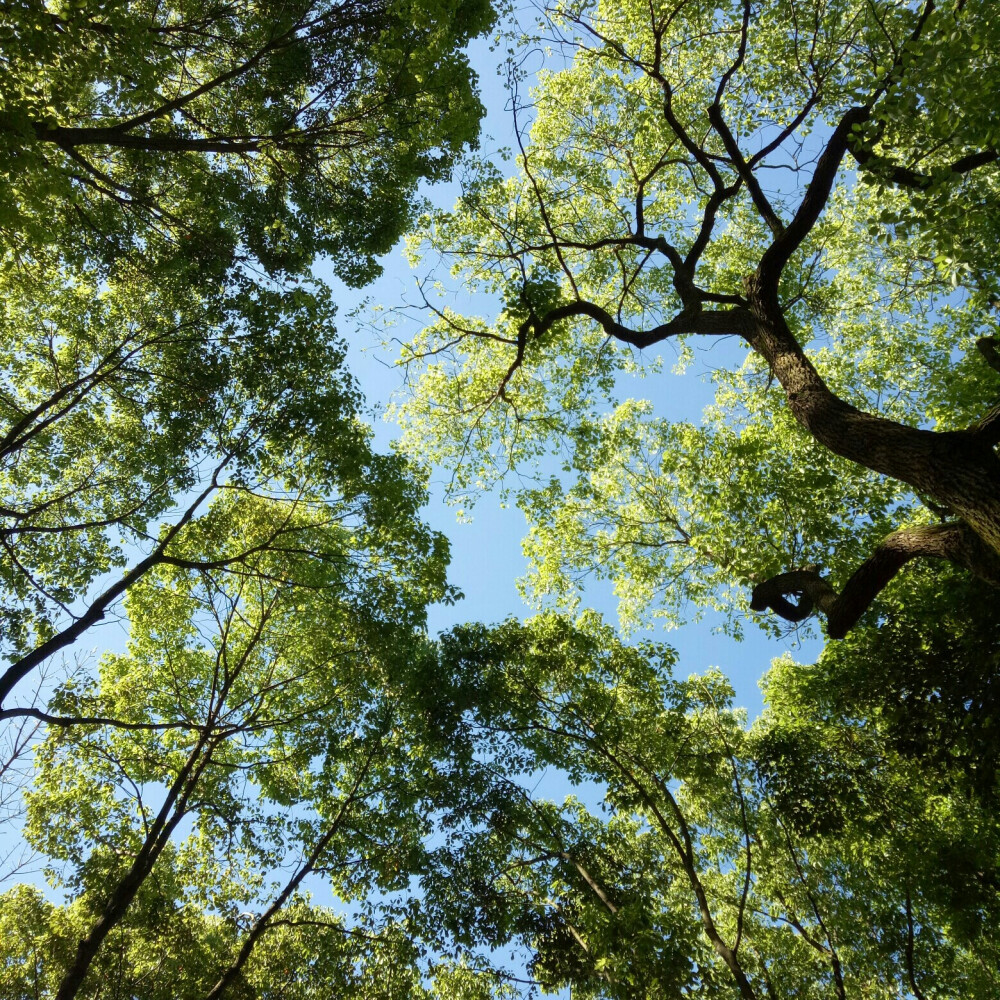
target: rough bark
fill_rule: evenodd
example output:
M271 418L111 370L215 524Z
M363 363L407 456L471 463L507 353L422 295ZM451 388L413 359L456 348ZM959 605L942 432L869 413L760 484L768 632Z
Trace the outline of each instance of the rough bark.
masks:
M751 324L744 336L751 347L765 359L784 390L790 411L811 436L830 451L879 473L901 481L924 493L969 523L993 547L1000 553L1000 463L993 449L990 431L982 423L964 431L938 432L912 427L860 410L840 398L826 385L787 326L777 295L777 287L764 282L762 269L746 282Z
M680 334L739 335L770 367L797 422L823 447L843 458L910 486L956 523L929 529L907 529L886 539L839 593L813 570L788 573L759 586L754 596L754 607L772 607L793 622L819 608L831 617L831 635L842 635L906 561L921 556L950 559L990 582L1000 581L995 565L1000 555L1000 406L963 431L937 432L903 424L859 409L837 395L822 379L788 325L778 290L783 272L803 246L825 210L846 156L865 164L872 159L861 140L879 102L904 79L907 69L902 46L890 71L873 78L867 97L843 111L818 157L804 193L787 224L770 203L754 171L759 163L791 136L820 98L817 88L805 102L798 118L769 146L748 158L725 117L723 95L746 57L751 9L747 3L733 63L721 77L702 132L681 120L674 105L674 91L663 56L663 25L653 23L653 50L640 59L592 23L585 30L658 85L663 95L663 124L703 184L706 199L687 252L647 232L642 190L648 178L637 179L635 228L589 245L562 238L555 230L523 145L521 154L550 238L541 246L526 246L523 253L554 250L571 282L576 299L529 323L537 336L554 323L575 316L588 316L618 341L643 349ZM598 250L614 243L662 255L670 265L681 306L673 318L647 329L631 329L614 310L582 298L559 248ZM773 237L752 272L747 274L742 295L713 292L697 285L698 263L712 239L720 210L744 190ZM1000 154L991 149L962 156L951 165L956 173L968 173L995 163ZM931 27L936 3L926 0L916 18L909 40L915 42ZM987 363L1000 372L1000 338L985 338L977 345ZM888 178L903 186L924 187L925 178L899 167ZM511 373L521 364L528 331L526 327ZM709 135L718 137L725 154L709 143Z
M837 396L824 382L787 326L773 283L764 283L761 270L747 282L748 303L753 319L745 339L765 359L784 390L790 411L817 442L840 456L909 485L961 519L951 524L904 529L889 536L853 575L839 594L814 571L801 570L776 576L755 589L751 606L757 611L769 607L788 621L800 621L815 609L827 614L829 636L842 639L904 563L919 557L947 559L989 583L1000 585L1000 461L994 449L1000 427L1000 420L995 409L966 431L936 432L908 426L859 410ZM992 342L978 347L990 364L996 350ZM790 594L800 595L797 604L787 600Z

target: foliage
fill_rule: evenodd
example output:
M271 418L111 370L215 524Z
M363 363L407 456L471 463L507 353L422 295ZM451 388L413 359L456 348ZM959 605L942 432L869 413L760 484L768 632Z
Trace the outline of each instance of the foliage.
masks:
M766 713L749 728L721 672L677 679L670 647L625 642L592 613L457 628L433 644L424 633L426 605L456 596L446 583L447 542L419 520L424 484L403 456L373 454L327 288L308 274L320 254L345 281L363 283L412 216L418 181L443 177L476 135L475 75L458 49L493 18L481 0L224 5L73 2L3 9L5 92L0 110L0 298L4 328L0 455L4 698L33 673L44 706L6 703L11 772L32 752L25 831L62 903L23 885L0 897L0 984L14 997L399 997L485 1000L566 987L591 998L994 997L1000 988L1000 830L997 825L997 634L990 594L950 567L892 578L900 556L937 555L990 579L1000 540L997 413L982 415L1000 366L993 337L998 168L993 86L1000 40L984 0L944 4L801 0L660 5L573 2L546 13L541 30L558 52L533 93L530 133L518 95L519 176L475 161L457 209L428 218L420 242L453 255L457 274L499 303L494 322L440 312L403 359L423 376L402 414L410 452L454 466L457 490L474 492L536 462L543 479L517 494L530 519L534 596L579 611L581 578L593 572L615 583L626 626L681 622L693 606L741 609L741 593L789 575L769 604L792 619L815 604L850 637L810 667L777 660L766 679ZM623 395L627 377L663 374L646 350L670 337L737 335L700 426ZM127 616L128 646L57 678L37 672L118 607ZM846 619L829 584L810 564L844 579L859 563L878 579ZM575 789L561 804L538 790L553 772ZM529 975L501 962L509 946L528 953ZM0 811L15 822L19 805L3 790Z
M333 293L310 272L322 254L347 283L367 282L413 215L417 184L446 177L460 152L475 142L481 109L463 45L493 22L488 2L157 3L72 1L5 5L0 15L5 89L0 104L0 282L3 332L0 384L0 605L4 620L0 718L12 734L5 779L33 752L25 837L49 861L49 880L68 897L62 907L21 886L3 899L5 986L12 995L316 995L333 987L397 995L420 990L408 905L371 902L406 889L431 818L446 744L425 726L414 676L425 667L425 607L455 597L444 578L448 543L419 520L425 485L403 457L376 455L334 325ZM52 663L107 616L127 614L128 648L74 668ZM312 906L304 883L323 878L345 911ZM3 789L4 819L18 821L17 792Z
M994 810L966 795L961 761L926 759L903 753L891 729L830 713L811 696L824 675L778 660L767 678L767 711L749 730L731 704L731 690L719 673L679 680L670 676L671 651L661 646L623 647L590 616L576 624L548 617L491 631L462 627L443 640L444 663L452 663L455 707L467 703L466 725L486 743L511 804L485 824L456 831L429 886L428 902L480 946L518 940L531 950L534 974L550 989L572 984L573 993L593 997L897 997L989 997L996 993L997 833ZM569 776L581 791L560 804L533 797L539 773L553 766ZM470 704L469 684L479 692Z
M364 945L350 944L349 930L327 909L300 900L286 909L282 924L256 950L228 995L237 998L307 998L327 996L331 987L375 997L422 995L412 976L412 957L404 936L391 926L373 934ZM218 977L221 959L237 947L241 923L199 911L193 904L180 905L165 886L155 901L164 924L159 927L135 918L109 940L83 996L142 996L154 1000L207 995ZM0 899L0 924L3 928L4 969L0 981L8 998L24 998L52 995L70 960L75 939L86 931L88 920L83 905L58 906L46 901L38 891L22 885Z
M130 640L127 654L105 654L98 678L65 683L50 700L50 732L37 748L24 835L49 861L49 878L69 892L81 943L60 974L60 997L84 988L97 996L104 976L114 978L116 948L125 948L137 977L185 952L184 939L207 936L200 976L217 997L238 979L261 937L273 947L296 926L295 907L303 882L318 872L337 897L364 907L367 896L407 888L441 783L434 766L448 746L420 724L421 708L406 694L426 657L419 631L425 603L442 594L443 559L433 548L423 552L407 518L395 545L386 531L351 530L341 519L316 520L316 511L256 498L238 498L231 514L248 534L257 522L268 532L276 518L291 541L288 551L263 550L236 573L166 566L152 570L129 592ZM341 943L309 965L324 982L324 962L350 970L368 946L368 932L337 915L324 937ZM223 514L219 537L202 521L182 551L210 562L229 546L231 521ZM290 944L304 953L313 930Z
M224 524L227 492L246 491L307 506L329 496L376 530L408 512L419 490L398 461L374 457L358 418L361 396L343 365L345 349L334 333L331 291L309 275L317 255L326 254L345 281L366 282L410 218L417 183L446 176L458 152L475 140L480 106L474 92L475 76L459 49L493 17L488 3L376 3L169 5L125 2L7 5L0 17L6 85L0 114L2 351L0 471L2 643L10 664L0 683L0 700L7 702L13 687L111 612L130 585L151 567L180 558L181 536L217 497L209 519L218 535L241 536L239 519ZM274 536L256 535L245 551L279 542L284 532L277 520ZM236 567L244 552L233 543L221 557Z
M69 942L87 941L139 864L145 876L94 958L78 995L97 995L105 983L144 982L144 996L177 985L173 964L181 953L191 996L270 988L305 997L333 982L366 994L393 970L393 991L410 996L436 967L435 996L491 996L525 975L500 960L512 944L527 950L532 978L542 987L601 997L741 996L991 997L996 993L999 842L992 789L968 773L961 743L927 755L907 743L906 717L892 715L893 696L862 692L851 705L851 676L865 670L880 633L860 630L812 669L779 659L767 679L765 713L749 730L721 673L675 679L673 650L661 645L626 646L593 615L455 628L434 646L381 615L330 562L324 586L297 587L163 568L149 574L128 598L134 636L128 655L105 656L99 682L61 690L55 706L78 722L54 731L40 748L38 782L29 799L29 833L74 901L59 909L35 896L4 907L9 977L64 976L74 965ZM554 770L574 783L577 792L560 803L538 797L539 775ZM342 903L318 908L302 894L321 880ZM907 677L907 651L895 667L887 661L881 687ZM947 643L949 623L930 642Z
M9 275L5 297L4 458L4 587L9 625L5 637L11 653L23 655L56 630L57 617L105 573L138 561L134 553L156 544L159 518L186 507L208 487L209 495L224 483L249 489L294 489L295 465L314 489L356 476L350 464L366 462L364 433L353 424L359 394L342 367L342 349L322 328L333 311L326 293L253 289L215 314L190 320L198 297L150 294L140 277L106 284L65 277L55 286L50 271L41 267ZM314 429L317 447L309 472L295 460L290 432Z
M514 97L520 149L510 177L488 162L475 164L455 209L428 215L413 251L442 254L456 279L502 304L492 320L441 310L401 355L415 389L398 410L410 451L459 470L452 480L463 504L514 470L543 482L514 492L529 521L530 595L573 609L582 579L592 573L612 580L629 627L660 616L671 626L708 605L731 611L731 629L739 633L750 590L793 568L819 566L841 583L900 525L917 527L908 555L942 555L996 583L996 424L985 413L996 397L996 374L974 348L996 334L994 244L999 189L995 124L989 121L997 73L996 22L985 3L931 4L794 2L705 4L693 1L667 5L566 3L547 11L538 30L554 52L527 100ZM661 388L641 388L657 402L628 399L636 374L661 387L663 360L649 353L676 337L685 353L703 336L740 338L711 356L716 397L701 426L679 422ZM949 516L974 529L963 552L925 543L944 534L922 527ZM864 592L841 618L857 617L874 595Z
M491 24L491 8L481 0L423 3L418 0L236 4L82 1L44 5L6 4L3 17L5 91L2 111L3 241L6 255L33 254L36 247L53 244L71 260L110 263L133 253L183 270L188 281L216 282L236 260L251 261L271 274L300 273L319 254L331 255L337 272L361 284L376 272L374 257L390 248L407 222L417 181L446 175L454 156L475 137L481 108L472 88L474 77L460 48Z
M911 574L885 594L878 607L879 623L826 648L815 665L784 670L770 685L774 698L783 697L816 715L844 727L865 725L880 733L894 754L922 770L924 786L946 789L988 810L994 806L1000 774L996 729L999 639L992 595L947 568L926 569Z

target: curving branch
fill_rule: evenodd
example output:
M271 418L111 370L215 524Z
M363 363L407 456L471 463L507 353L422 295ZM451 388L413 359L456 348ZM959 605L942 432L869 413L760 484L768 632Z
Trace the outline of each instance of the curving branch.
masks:
M934 174L924 173L893 162L888 158L876 154L858 138L852 134L848 142L848 150L859 166L866 167L899 187L920 190L929 189L938 177ZM960 176L987 165L1000 162L1000 150L986 149L959 158L941 169L955 176Z
M358 29L376 31L385 14L381 3L366 3L362 0L350 0L312 18L311 5L307 6L279 33L274 35L238 62L187 91L139 114L109 125L64 126L35 122L32 126L36 139L53 143L67 151L78 146L106 146L116 148L176 152L191 151L225 153L259 152L269 144L285 140L294 144L301 134L299 129L291 127L275 135L245 135L189 137L173 132L160 134L147 132L137 134L135 130L156 122L173 122L175 115L200 98L230 84L238 84L267 59L284 50L340 32ZM107 34L115 33L111 27L87 22L87 28ZM184 30L185 26L149 26L151 31Z
M751 609L760 612L770 609L789 622L801 622L816 610L826 615L828 635L833 639L841 639L853 627L879 594L906 563L916 558L938 558L957 564L990 584L1000 586L1000 558L965 522L956 521L942 524L904 528L886 537L871 556L855 571L839 594L815 567L779 574L756 586L752 592Z
M555 324L571 317L586 316L598 322L608 336L642 350L673 337L684 334L724 336L745 336L749 323L749 315L746 309L739 306L724 310L703 310L699 308L682 311L668 321L646 330L636 330L622 324L599 304L581 299L554 307L534 324L535 337L541 336Z

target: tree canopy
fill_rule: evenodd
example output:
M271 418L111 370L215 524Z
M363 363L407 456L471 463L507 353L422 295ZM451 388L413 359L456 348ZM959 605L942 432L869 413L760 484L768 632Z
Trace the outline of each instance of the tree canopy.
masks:
M180 534L211 505L217 531L232 543L218 558L237 565L243 554L294 536L276 520L270 536L243 530L226 495L272 496L296 516L321 496L383 510L418 503L399 462L373 457L358 421L359 398L332 325L336 304L309 270L320 253L349 281L366 281L408 222L418 181L444 176L460 149L475 139L480 107L462 46L492 20L489 4L432 5L336 4L193 5L73 3L9 5L4 9L3 212L0 263L4 329L2 515L1 601L8 623L2 638L12 662L0 682L0 702L33 669L106 615L130 585L153 565L173 559Z
M13 998L321 998L500 1000L566 989L595 1000L992 999L1000 989L1000 622L995 609L1000 570L998 243L997 23L985 1L568 2L545 9L519 51L549 53L533 84L512 73L517 149L505 163L473 156L481 109L464 44L494 23L481 0L251 4L54 1L0 10L6 85L0 108L0 653L0 821L42 859L48 886L16 884L0 896L0 992ZM317 266L361 285L422 210L416 186L445 177L463 159L466 179L455 210L428 212L411 237L416 252L443 253L494 317L466 317L427 298L431 321L403 353L410 380L400 448L377 454L335 325L337 300ZM529 518L530 595L546 608L535 618L426 634L427 606L459 597L447 580L448 540L422 521L428 462L447 465L454 492L473 494L524 471L515 497ZM820 611L832 642L812 665L779 657L764 676L765 712L749 721L720 669L687 677L674 648L628 631L681 622L714 606L739 636L748 610L773 631ZM667 385L657 346L678 338L682 368L705 337L730 338L701 422L675 420L667 400L628 399L632 376ZM624 630L583 606L589 576L614 582ZM88 659L79 649L112 616L128 638Z
M459 934L494 945L520 939L530 950L532 970L542 984L596 997L869 997L993 996L997 989L997 842L995 765L982 794L969 794L968 771L957 753L924 754L901 736L908 724L886 711L892 702L919 730L920 706L935 707L916 683L909 698L877 697L862 727L857 710L870 694L852 697L847 674L864 669L870 648L834 646L814 668L777 660L766 678L766 712L748 729L723 675L672 677L673 650L660 646L626 647L590 617L571 627L557 616L493 629L460 628L443 640L444 665L452 664L452 686L441 689L462 707L470 737L485 740L501 776L563 767L584 790L560 803L537 799L525 785L508 781L513 808L477 828L463 827L438 854L427 900ZM875 682L905 685L909 663L888 658ZM944 624L935 633L935 642L962 641Z
M413 867L405 846L426 821L434 755L397 691L419 667L426 606L455 596L444 580L448 542L419 519L426 486L405 458L374 452L358 386L345 366L330 289L310 272L321 254L351 283L367 280L412 216L417 183L446 176L457 154L475 140L481 110L463 46L493 20L487 5L74 3L4 7L1 241L3 331L0 606L3 614L0 717L11 734L3 780L30 754L35 782L3 794L5 818L17 822L19 796L26 806L25 839L51 861L50 879L69 900L63 909L19 887L3 900L5 995L220 995L266 980L319 938L338 942L301 982L353 981L366 961L397 966L404 915L353 919L309 903L302 882L316 870L337 875L344 900L393 887ZM127 621L128 650L89 663L78 642L111 615ZM377 818L385 811L399 819L399 837ZM352 811L369 810L370 828Z
M843 637L904 562L920 557L945 558L995 585L998 578L996 362L996 206L1000 172L992 104L997 76L995 24L988 3L685 3L657 4L557 3L542 18L537 39L554 53L529 95L515 98L519 144L509 177L488 161L474 166L455 209L430 215L420 235L426 251L442 254L464 283L498 297L502 306L492 321L442 309L404 354L416 389L401 414L414 453L460 467L457 487L473 490L553 449L566 454L564 473L518 497L530 520L535 593L573 601L578 577L594 571L613 578L628 616L640 619L650 607L675 621L687 602L774 611L791 622L821 610L831 636ZM658 371L654 350L676 337L695 351L704 338L738 338L742 354L716 374L717 403L701 427L672 422L669 407L624 399L626 375Z
M374 257L392 247L412 211L411 196L417 181L445 176L455 155L476 136L481 110L462 45L488 27L493 16L488 2L326 2L222 4L207 2L170 4L118 1L6 5L3 13L5 90L2 122L5 250L10 254L55 242L62 254L111 262L131 250L171 260L191 280L212 282L236 259L250 260L269 273L300 273L320 253L329 255L338 273L360 282L373 275Z

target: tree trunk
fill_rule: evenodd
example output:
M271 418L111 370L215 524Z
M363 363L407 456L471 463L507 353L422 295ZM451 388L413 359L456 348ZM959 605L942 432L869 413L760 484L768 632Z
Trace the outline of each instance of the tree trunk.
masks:
M833 393L813 366L788 327L774 289L762 288L757 275L747 282L750 321L744 335L750 346L768 362L774 375L783 388L792 414L816 441L834 453L881 474L902 481L945 508L970 526L989 548L1000 556L1000 464L989 429L937 432L911 427L857 409Z
M889 536L859 568L839 593L814 570L800 570L776 576L755 588L751 606L758 611L770 607L788 621L800 621L816 608L826 614L831 638L842 638L896 573L909 560L919 557L946 558L990 583L1000 586L1000 462L995 449L998 428L992 417L962 431L936 432L907 426L857 409L836 395L817 372L786 323L775 288L763 286L758 273L746 283L750 316L743 337L767 362L785 392L790 412L818 443L838 455L881 474L903 482L957 516L953 523L904 529ZM800 597L795 604L787 599L789 594Z

